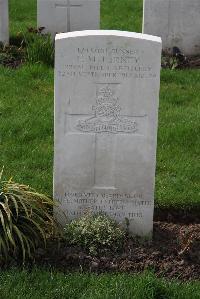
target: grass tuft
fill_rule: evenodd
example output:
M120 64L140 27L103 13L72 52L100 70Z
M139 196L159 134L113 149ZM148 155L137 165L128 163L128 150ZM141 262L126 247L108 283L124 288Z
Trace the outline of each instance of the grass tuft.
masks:
M54 52L55 54L54 48L54 44L50 35L48 34L42 34L39 32L29 32L24 35L24 39L26 46L26 60L27 62L32 64L37 63L42 63L47 65L48 66L54 66Z

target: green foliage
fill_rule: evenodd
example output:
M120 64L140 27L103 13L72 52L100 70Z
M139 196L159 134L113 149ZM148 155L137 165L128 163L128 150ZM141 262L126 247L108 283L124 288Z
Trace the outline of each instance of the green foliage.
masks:
M125 234L123 230L119 227L115 221L111 219L107 216L103 214L98 214L94 215L90 214L87 214L82 217L76 220L71 221L71 223L67 224L64 229L67 242L72 245L76 245L81 246L87 250L88 250L90 254L96 255L101 252L107 250L112 249L112 251L118 250L122 247Z
M0 298L5 299L61 299L145 299L200 299L200 282L196 281L196 282L189 281L184 283L172 280L172 281L156 278L156 276L149 271L139 275L129 274L118 274L106 273L102 274L78 273L77 272L69 273L56 272L52 270L48 271L43 269L25 270L13 269L8 271L1 271L0 276Z
M24 35L25 42L26 46L26 61L30 63L43 63L47 65L52 66L54 65L54 44L53 44L51 36L48 34L43 34L39 31L31 30L30 28L29 32Z
M35 27L37 26L37 1L33 0L9 0L9 22L10 32L11 38L20 32L25 30L26 28Z
M106 0L101 0L101 29L122 30L136 32L141 32L142 28L142 21L143 1L141 0Z
M11 39L12 45L8 45L4 46L0 43L0 64L14 68L18 67L22 63L28 62L33 64L38 63L42 63L48 66L54 66L54 45L51 36L47 34L42 34L40 30L29 28L27 32L23 33L20 32L15 39L13 38Z
M15 183L11 179L8 181L2 181L2 171L0 177L0 259L4 259L15 255L22 256L24 262L26 258L31 258L37 246L44 246L46 243L46 238L55 231L56 225L52 216L52 210L54 203L51 199L44 195L36 192L28 186Z
M162 67L164 68L168 68L172 70L176 69L177 67L178 69L179 63L179 62L177 58L177 57L172 56L162 55Z

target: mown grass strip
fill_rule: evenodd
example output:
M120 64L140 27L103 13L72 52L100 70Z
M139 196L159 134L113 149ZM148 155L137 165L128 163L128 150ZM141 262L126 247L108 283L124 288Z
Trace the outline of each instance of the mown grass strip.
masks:
M72 299L145 299L200 299L200 283L198 282L183 283L175 281L170 282L165 280L156 278L152 273L147 272L141 275L119 274L101 274L103 275L87 274L73 273L69 274L57 273L53 271L37 270L30 271L13 269L13 270L2 272L0 274L0 298L9 299L36 299L40 298L45 299L61 299L59 298Z

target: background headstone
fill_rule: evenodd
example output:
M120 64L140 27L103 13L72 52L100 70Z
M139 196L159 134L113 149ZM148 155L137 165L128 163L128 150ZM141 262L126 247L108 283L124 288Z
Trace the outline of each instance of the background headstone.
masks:
M0 43L1 41L4 45L5 44L9 43L9 23L8 6L8 0L0 0Z
M157 119L159 96L161 53L161 40L157 37L127 32L101 30L103 31L87 31L56 35L55 82L55 146L54 169L54 196L60 203L60 210L64 211L69 219L77 218L87 211L106 213L117 221L125 223L127 218L130 224L130 230L133 234L144 235L151 235L153 225L154 188L156 157ZM61 223L65 221L61 214L57 214Z
M143 32L143 33L148 34L156 35L161 37L162 39L163 50L168 53L172 54L173 47L177 47L186 55L193 55L200 54L200 0L144 0Z
M91 30L99 29L100 25L100 0L38 0L37 10L38 20L38 27L45 27L45 33L50 33L54 37L56 33L75 31L86 30L90 29Z

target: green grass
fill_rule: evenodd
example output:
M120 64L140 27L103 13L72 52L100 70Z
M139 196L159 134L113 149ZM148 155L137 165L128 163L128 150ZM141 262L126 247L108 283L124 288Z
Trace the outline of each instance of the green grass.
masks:
M101 29L105 29L126 30L130 31L141 32L142 24L142 12L143 0L101 0ZM10 16L10 32L12 36L17 34L19 32L24 31L29 27L37 27L37 12L36 14L37 0L9 0Z
M24 66L17 70L12 70L1 67L0 76L0 94L2 95L0 105L0 121L1 142L0 147L1 153L0 164L5 166L5 174L8 176L14 176L15 180L29 184L45 193L52 194L53 134L53 69L38 64L30 66ZM156 202L159 207L190 207L199 205L200 199L199 188L200 176L199 165L198 161L199 157L200 137L199 133L200 127L200 104L199 100L200 86L200 72L196 70L184 71L177 71L163 70L161 78L161 87L159 121L158 147L157 164L156 187Z
M143 0L101 0L101 29L120 30L140 32L142 31L142 16Z
M31 272L15 270L1 272L0 277L0 298L3 299L59 299L140 299L200 299L200 282L187 283L183 284L174 281L170 282L161 279L157 279L152 273L145 273L141 275L134 276L126 274L115 274L111 275L107 274L98 275L92 274L82 274L76 273L66 274L58 273L42 270L35 270Z
M0 148L1 152L0 161L0 167L5 164L5 175L13 176L16 181L30 184L42 192L52 195L53 133L53 69L36 64L31 66L26 65L16 71L4 68L0 68L0 139ZM155 197L157 206L162 207L196 207L200 202L200 173L199 160L200 136L199 132L200 126L200 104L199 100L200 88L200 70L194 70L163 70L161 76L161 86L159 120L158 147ZM102 0L101 11L101 27L105 29L141 30L142 0ZM36 25L36 0L10 0L10 8L11 32L15 37L17 32Z
M52 176L53 172L52 168L53 158L52 154L53 150L53 69L38 65L32 66L24 66L16 71L4 68L1 68L0 75L0 92L1 96L0 107L0 123L1 141L0 145L1 157L0 164L5 166L5 175L9 176L13 176L16 181L27 183L40 190L52 194Z
M37 4L37 0L9 0L9 5L10 31L11 37L16 37L16 35L20 32L25 32L27 28L32 27L36 27L37 21L37 14L36 10Z
M200 168L199 159L200 137L199 133L200 129L200 104L199 100L200 88L200 70L187 70L177 71L163 70L161 74L161 88L160 99L159 122L158 142L156 188L156 202L161 207L186 207L199 206L200 202Z

